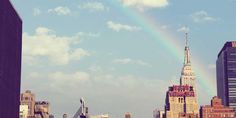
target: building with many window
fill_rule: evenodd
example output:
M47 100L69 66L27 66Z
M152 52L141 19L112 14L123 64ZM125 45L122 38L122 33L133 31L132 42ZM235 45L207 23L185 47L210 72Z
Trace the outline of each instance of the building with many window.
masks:
M35 95L33 93L32 94L30 90L27 90L23 93L21 93L20 98L20 104L23 105L27 105L28 107L28 115L29 117L33 117L34 116L35 102Z
M36 102L35 103L35 118L49 118L49 114L50 116L49 111L49 102L45 101L38 101Z
M20 105L20 118L28 118L28 105Z
M181 73L180 80L180 84L178 85L174 85L170 87L166 94L165 114L165 117L168 118L198 118L199 116L198 102L197 99L195 80L196 78L194 73L192 69L190 58L190 50L188 45L188 41L187 32L186 34L186 45L184 51L184 60L183 67Z
M0 0L0 92L2 96L1 98L0 96L0 106L3 107L0 111L0 118L19 118L19 108L20 104L19 100L20 94L21 72L21 66L22 34L22 21L10 1L11 0Z
M235 109L236 109L236 42L226 42L220 52L219 52L216 64L217 74L217 95L222 99L223 103L225 106L229 106Z
M201 106L200 111L200 117L203 118L235 118L236 116L235 112L233 108L227 107L223 105L222 106L222 101L219 97L215 96L216 97L213 97L211 101L211 105L209 105Z

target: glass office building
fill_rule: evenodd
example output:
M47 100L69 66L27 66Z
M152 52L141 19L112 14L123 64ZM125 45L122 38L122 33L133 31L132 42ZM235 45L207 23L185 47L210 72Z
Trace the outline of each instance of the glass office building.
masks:
M0 118L19 118L19 108L20 98L19 100L20 93L21 63L21 59L22 37L22 21L9 0L0 0L0 95L1 93L0 102Z
M220 52L219 51L218 58L216 63L217 75L217 94L222 100L224 105L229 106L235 109L236 109L236 42L226 42L224 46Z

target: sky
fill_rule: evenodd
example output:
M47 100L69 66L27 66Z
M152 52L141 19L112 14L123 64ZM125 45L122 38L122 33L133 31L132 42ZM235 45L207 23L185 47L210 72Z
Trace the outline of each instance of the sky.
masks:
M165 95L168 87L174 84L179 84L180 73L183 65L185 38L185 32L189 32L189 42L192 65L196 75L198 97L199 105L210 104L210 100L216 93L215 63L217 58L218 53L226 41L231 41L235 40L236 31L235 24L236 19L234 12L236 9L236 0L200 0L196 1L182 0L76 0L11 0L13 4L23 21L23 53L21 88L22 92L29 89L35 94L37 100L44 100L50 102L50 113L59 118L65 113L71 118L78 109L80 105L80 97L84 98L88 107L90 115L96 115L104 113L108 113L111 118L123 118L126 112L130 112L133 118L152 118L154 109L164 109L165 99Z

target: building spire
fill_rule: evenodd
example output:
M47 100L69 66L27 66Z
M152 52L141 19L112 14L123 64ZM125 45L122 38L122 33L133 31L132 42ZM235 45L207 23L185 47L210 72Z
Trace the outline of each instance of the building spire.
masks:
M188 44L188 39L189 41L188 37L188 33L186 31L185 36L186 34L185 45L185 52L184 65L189 64L190 64L190 52Z
M186 31L185 36L186 34L186 38L185 41L186 39L185 43L185 47L188 47L188 33Z

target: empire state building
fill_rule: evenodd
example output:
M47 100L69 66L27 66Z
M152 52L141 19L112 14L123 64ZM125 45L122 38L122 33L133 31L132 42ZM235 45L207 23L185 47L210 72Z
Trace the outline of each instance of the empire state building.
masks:
M191 66L190 55L190 50L188 45L188 41L187 32L186 34L186 43L184 51L184 61L182 70L180 78L180 85L174 85L169 87L169 89L166 94L165 114L165 117L168 118L199 118L198 104L197 99L196 91L195 80L196 78Z
M180 81L180 85L187 85L192 86L194 90L196 90L195 79L196 78L191 66L190 55L190 50L188 44L188 38L186 33L186 43L184 52L185 56L184 54L185 57L184 58L184 63L181 74Z

